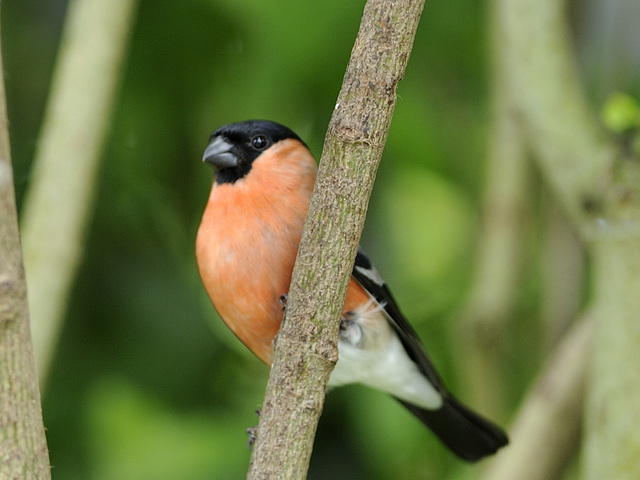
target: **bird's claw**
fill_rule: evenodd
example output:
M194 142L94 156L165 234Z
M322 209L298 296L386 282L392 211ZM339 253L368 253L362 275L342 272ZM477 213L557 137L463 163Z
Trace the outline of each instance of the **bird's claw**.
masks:
M246 434L247 432L248 438L247 445L250 450L252 450L255 443L257 439L257 434L258 426L254 426L246 429Z
M257 439L258 429L258 425L245 429L248 436L248 447L251 451ZM261 409L257 409L255 412L258 416L259 417L261 413Z
M279 299L280 302L282 306L283 310L285 310L287 306L288 296L287 294L282 294Z

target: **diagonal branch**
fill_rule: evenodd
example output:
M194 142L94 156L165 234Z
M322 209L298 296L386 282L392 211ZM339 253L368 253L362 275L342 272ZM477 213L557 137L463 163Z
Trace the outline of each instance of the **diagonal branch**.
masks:
M339 320L377 169L387 136L396 100L396 90L408 62L424 1L399 0L394 2L383 0L370 0L366 4L362 20L333 116L329 125L317 180L305 226L293 276L285 319L276 340L274 362L269 380L258 431L258 437L249 472L250 479L301 479L306 477L318 420L322 410L326 385L337 358L337 343Z
M524 135L508 93L503 51L506 47L498 31L497 10L493 1L490 11L490 37L492 52L492 119L487 151L480 228L478 236L475 269L468 298L456 326L456 335L466 355L458 355L459 370L463 375L473 404L490 417L497 417L504 413L505 385L503 376L496 374L497 366L504 364L503 348L506 344L506 332L508 324L513 315L517 297L522 286L521 271L525 253L522 244L531 214L528 204L531 194L531 169L528 162Z
M497 0L505 67L507 73L509 94L521 117L542 172L573 222L583 236L591 236L593 227L588 207L593 201L598 201L608 184L612 153L599 128L583 92L569 38L565 14L566 2L558 0Z
M593 313L586 313L567 333L558 346L554 354L525 398L513 426L510 430L511 446L494 459L490 468L483 477L489 480L508 480L516 478L520 480L544 480L558 478L562 471L577 449L581 427L589 354L594 328Z
M27 272L34 345L39 375L44 387L50 361L62 326L68 296L82 255L85 230L90 218L101 149L108 127L134 9L137 0L73 0L70 5L48 105L32 173L32 182L23 207L22 227L25 263Z

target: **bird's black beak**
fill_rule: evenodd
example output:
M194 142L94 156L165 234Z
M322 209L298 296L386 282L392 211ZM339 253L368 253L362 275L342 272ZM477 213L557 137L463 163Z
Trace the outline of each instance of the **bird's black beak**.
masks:
M235 151L235 147L222 136L215 136L207 146L204 152L202 160L212 165L217 169L223 169L237 167L239 163L239 158Z

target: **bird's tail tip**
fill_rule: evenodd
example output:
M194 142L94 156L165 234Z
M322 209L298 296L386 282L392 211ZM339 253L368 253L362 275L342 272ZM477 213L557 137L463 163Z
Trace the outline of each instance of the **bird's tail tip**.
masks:
M508 444L508 437L501 428L466 407L453 397L448 395L443 398L443 406L436 410L428 410L397 399L435 433L442 442L458 456L467 461L474 462L495 453L501 448Z

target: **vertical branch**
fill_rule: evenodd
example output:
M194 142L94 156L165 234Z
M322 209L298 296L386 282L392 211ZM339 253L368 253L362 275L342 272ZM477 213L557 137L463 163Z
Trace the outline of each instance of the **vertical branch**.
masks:
M586 434L582 462L585 480L606 479L640 479L640 432L637 427L640 423L640 347L639 312L640 308L640 235L636 234L627 238L601 239L591 247L594 266L594 313L596 317L595 343L590 364L590 389L587 397L585 427ZM640 208L635 222L640 224Z
M507 94L503 53L504 43L498 32L497 9L494 0L491 4L490 30L493 55L492 62L493 91L492 96L492 123L487 154L480 230L475 271L468 300L461 315L461 319L456 326L457 336L464 344L461 350L466 354L460 358L460 371L465 373L464 384L468 387L471 403L489 416L498 418L504 411L502 404L505 395L502 377L495 371L503 362L499 346L516 301L520 285L520 270L523 254L522 242L530 215L527 209L530 173L522 130L517 118L517 114Z
M339 320L377 169L387 136L396 100L396 90L407 65L424 2L408 0L369 0L365 7L360 27L333 116L329 125L318 176L303 234L293 275L285 319L276 340L274 359L262 411L256 444L249 472L250 479L301 479L306 477L318 420L322 410L326 385L337 358L337 344Z
M499 0L509 76L509 90L512 100L519 110L542 171L582 238L590 240L587 246L593 265L593 303L591 307L595 320L595 339L592 350L585 415L584 478L640 478L640 431L635 427L640 421L640 377L636 374L640 369L640 330L637 325L640 308L640 168L638 162L621 154L614 158L614 147L604 140L589 109L577 75L569 43L563 2L556 0Z
M0 54L0 478L28 478L38 480L50 479L49 461L40 402L40 395L30 335L26 287L18 229L10 151L2 61Z
M136 0L71 0L69 10L32 174L32 182L25 199L22 224L25 262L29 290L34 346L41 383L44 385L53 351L61 328L67 301L83 251L84 234L90 218L101 149L108 128Z

